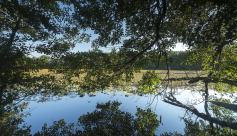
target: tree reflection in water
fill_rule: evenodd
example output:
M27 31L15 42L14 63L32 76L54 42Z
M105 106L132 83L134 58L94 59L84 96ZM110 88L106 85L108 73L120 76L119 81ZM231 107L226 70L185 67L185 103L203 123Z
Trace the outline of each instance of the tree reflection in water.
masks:
M159 125L159 120L157 120L157 115L149 109L145 110L140 110L142 109L137 108L136 117L135 119L129 112L125 112L120 110L119 107L122 103L120 103L116 101L110 102L110 101L104 104L97 104L96 108L98 109L96 110L91 113L87 113L87 114L80 117L78 121L77 125L82 126L83 126L84 130L79 132L84 135L120 135L150 135L155 134L155 130Z
M151 109L143 110L138 107L134 118L131 113L123 111L120 108L121 103L117 101L109 101L105 103L97 103L95 111L83 115L79 117L77 124L72 123L68 124L62 119L58 121L55 121L53 125L49 127L46 122L41 130L34 134L35 136L42 135L107 135L155 135L155 132L158 128L161 122L156 114ZM195 105L191 104L188 105L181 102L175 96L174 91L171 86L171 92L166 91L162 97L164 102L183 109L186 111L184 116L179 118L185 123L184 134L180 134L176 132L166 132L160 135L164 136L175 135L201 135L237 135L237 127L236 118L233 111L237 111L235 110L236 105L232 104L227 104L231 102L230 101L213 97L209 97L208 90L208 83L205 83L204 88L205 95L203 95L204 99L204 109L205 113L202 113L195 108ZM2 135L30 135L31 126L26 127L24 126L21 128L17 126L25 121L21 118L28 115L30 115L29 112L21 113L22 110L27 107L27 103L21 103L20 98L17 103L15 99L11 104L2 100L1 104L5 103L9 106L1 106L1 119L0 130ZM75 129L75 126L79 126L83 128L82 130Z
M185 134L186 135L201 135L199 136L206 135L224 135L222 136L231 135L237 135L237 123L233 121L236 117L232 111L236 111L236 105L222 102L215 102L221 100L216 98L215 97L214 101L209 101L208 82L205 82L205 93L204 97L205 97L204 105L205 113L202 113L197 110L193 105L190 105L184 104L178 101L173 95L170 97L165 97L163 101L170 104L175 106L180 107L186 110L185 116L180 118L185 122L186 127L184 128ZM211 102L211 107L208 108L208 102ZM192 120L193 117L196 117L195 121ZM170 133L171 136L175 133ZM212 117L210 113L210 111L213 115ZM223 107L227 107L229 109L227 109ZM225 102L229 102L231 101L227 101ZM184 117L187 116L189 117Z
M117 101L112 101L114 102L109 101L104 104L102 103L100 104L98 103L95 111L86 114L81 116L78 120L77 126L83 126L83 130L74 130L74 123L68 124L62 119L54 122L54 125L47 127L47 123L42 127L42 131L38 132L39 133L34 134L35 136L42 135L107 135L151 135L155 134L155 130L159 125L159 120L157 120L157 115L149 109L144 110L137 108L136 118L130 114L132 113L121 111L118 107L122 104ZM30 133L30 126L26 129L18 128L17 125L11 125L10 123L14 122L15 124L19 124L23 122L22 118L19 120L14 120L14 118L10 118L6 123L1 124L1 134L6 135L21 135Z

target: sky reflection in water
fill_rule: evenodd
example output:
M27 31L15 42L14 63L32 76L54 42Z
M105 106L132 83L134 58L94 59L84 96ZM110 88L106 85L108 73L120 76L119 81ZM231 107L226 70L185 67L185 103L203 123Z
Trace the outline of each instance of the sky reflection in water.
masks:
M136 94L129 94L129 97L125 97L126 92L121 91L119 92L107 92L96 94L96 97L91 97L87 94L83 97L77 96L77 92L73 92L66 96L59 98L62 100L57 100L56 96L53 97L53 101L39 102L31 101L28 107L25 111L29 111L32 110L28 116L23 118L25 121L21 126L24 124L27 126L32 125L31 130L31 134L41 131L44 124L46 121L48 126L52 126L54 121L58 121L63 118L67 124L72 123L77 124L79 117L85 114L93 112L96 108L96 103L105 103L109 101L108 100L121 102L120 109L123 111L131 113L131 115L135 116L136 108L140 108L144 110L149 108L157 114L157 119L160 120L160 116L162 116L161 124L156 131L156 135L159 135L165 132L172 132L176 131L180 133L184 134L185 122L179 118L186 116L185 115L186 110L172 105L164 102L162 99L167 94L163 93L163 95L146 95L140 96ZM203 100L202 92L194 91L190 89L189 90L179 89L175 89L176 94L174 94L175 98L183 104L200 103L194 106L201 113L205 113L204 106L204 102L198 103ZM216 93L212 90L209 90L209 94L221 97L221 94ZM79 129L83 131L82 127L75 126ZM169 92L170 88L166 91Z

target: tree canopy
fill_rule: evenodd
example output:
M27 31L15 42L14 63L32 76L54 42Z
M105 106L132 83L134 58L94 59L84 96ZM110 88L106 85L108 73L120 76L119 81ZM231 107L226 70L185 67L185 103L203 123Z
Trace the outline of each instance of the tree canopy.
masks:
M154 62L158 64L162 61L166 63L166 67L169 71L169 58L166 52L175 47L176 43L182 42L190 48L184 60L184 64L191 64L196 63L201 59L203 60L204 70L208 73L208 78L214 78L220 80L229 80L236 81L236 46L237 14L236 10L237 5L235 0L220 0L222 1L210 0L206 1L202 0L195 1L173 0L116 0L112 1L108 0L87 0L83 1L75 0L66 0L58 1L52 0L46 1L22 0L24 1L14 0L10 1L4 0L0 0L1 6L0 10L1 16L1 47L0 51L2 67L0 68L1 74L0 80L2 89L11 84L18 83L22 83L31 78L27 72L37 70L44 67L45 62L40 59L33 60L25 57L34 51L52 56L54 64L50 65L56 66L52 70L65 74L69 78L76 75L86 74L82 86L92 86L103 88L110 85L117 84L119 80L130 81L133 77L133 73L137 72L150 62ZM79 32L90 29L94 31L99 37L92 41L93 50L81 55L77 53L70 52L77 42L88 41L89 35ZM99 47L114 47L109 54L103 53ZM24 45L28 41L40 41L45 43L34 45ZM62 38L57 38L60 33ZM63 8L63 4L69 6ZM70 11L74 14L69 15Z
M25 82L41 80L40 78L33 80L31 80L32 78L29 74L29 72L36 72L40 68L44 67L45 63L40 60L42 59L31 59L27 56L34 52L43 53L47 55L51 55L53 58L57 58L68 52L71 48L75 46L75 42L82 40L86 35L80 34L79 31L81 29L75 28L77 25L73 25L72 21L69 17L65 19L69 13L70 7L61 8L60 5L70 5L70 1L65 0L61 1L49 0L51 1L17 0L1 0L0 3L1 7L0 8L1 21L0 26L0 41L1 39L0 47L1 65L0 69L1 73L0 77L1 91L6 87L15 83L20 84L24 84ZM56 37L60 34L64 34L59 38ZM27 42L33 43L27 46Z
M218 80L229 80L236 81L236 28L237 22L236 1L219 1L213 0L205 1L201 0L197 1L170 0L150 0L146 1L122 0L111 1L103 0L93 1L89 0L81 2L77 1L72 1L74 6L75 13L73 17L83 29L91 29L100 36L92 42L92 47L95 49L93 53L98 52L98 47L105 47L117 45L123 45L119 47L114 47L111 51L112 54L116 52L118 56L109 58L103 55L95 55L93 62L95 61L99 63L93 68L87 71L88 79L93 80L95 84L101 77L99 73L96 78L91 79L97 74L89 74L92 73L98 73L99 69L104 70L103 77L113 74L112 78L109 79L107 83L112 83L116 80L121 79L121 73L126 73L126 80L130 79L133 72L140 69L150 61L159 63L163 60L166 64L166 68L169 69L168 62L167 51L175 46L176 42L182 42L189 47L188 56L183 60L186 65L197 63L201 58L203 61L204 69L208 74L208 78L214 78ZM73 65L78 66L78 63L73 63ZM106 58L106 61L99 58ZM70 60L75 60L75 58Z
M134 76L134 72L138 72L145 66L152 62L157 64L154 70L159 67L160 63L164 63L169 75L169 65L172 59L167 53L179 42L186 44L189 48L183 60L183 64L191 65L202 60L203 70L208 73L207 77L197 77L194 81L203 80L206 82L221 82L234 84L236 87L237 75L237 50L236 46L237 16L237 0L231 0L130 0L21 0L0 0L0 102L0 116L4 116L9 114L13 115L28 105L24 103L17 109L11 109L12 101L21 101L21 97L26 97L41 92L50 93L54 92L56 95L59 90L74 90L80 88L82 93L86 90L104 89L105 87L119 85L122 81L129 82ZM138 87L143 91L152 92L156 89L155 85L160 82L160 77L154 72L150 71L143 75ZM83 53L79 52L75 53L70 51L78 43L90 41L90 35L85 33L86 30L92 30L100 36L91 42L93 50ZM63 73L63 77L57 76L53 74L47 74L37 75L31 74L37 72L43 68L47 68L53 72L59 73ZM38 52L47 55L39 58L31 58L28 56L34 52ZM139 111L137 116L141 117L141 122L147 118L141 114L146 113L156 117L149 111ZM187 107L182 107L205 119L209 118L208 115L203 115ZM180 107L184 106L173 99L167 99L166 102ZM111 53L104 53L100 47L112 47ZM81 77L83 74L83 80L71 82L73 77ZM13 119L8 117L1 120L0 125L7 119L10 125ZM81 122L90 117L93 113L81 117ZM193 125L192 121L186 120L188 128ZM153 129L141 130L141 132L153 132ZM123 113L119 111L121 119L126 118ZM155 124L149 124L156 126L160 124L156 121ZM59 95L64 95L65 91L61 91ZM16 127L12 126L11 130L19 129ZM220 123L220 121L214 119L213 121ZM227 127L229 122L224 122ZM4 111L6 106L10 108ZM201 125L204 128L209 126ZM97 111L97 115L102 114ZM231 124L233 127L237 124ZM20 122L23 120L16 120Z

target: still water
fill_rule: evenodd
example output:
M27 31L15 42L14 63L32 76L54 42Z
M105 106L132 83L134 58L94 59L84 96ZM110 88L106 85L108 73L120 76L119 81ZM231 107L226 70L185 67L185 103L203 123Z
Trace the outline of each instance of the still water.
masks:
M80 117L84 115L91 115L100 110L96 108L97 104L104 104L115 101L120 102L119 109L122 113L130 113L135 120L137 111L150 109L156 116L156 118L159 122L159 126L155 128L155 134L160 135L165 133L174 132L184 135L190 127L188 128L183 120L188 120L191 122L199 122L203 119L204 123L209 126L210 122L204 118L197 116L185 107L189 107L193 106L200 114L208 114L212 118L219 118L218 120L228 121L228 119L224 119L223 116L231 116L231 123L236 123L236 112L227 109L223 110L228 112L222 112L223 108L219 106L219 112L223 113L218 114L212 109L216 109L215 105L210 102L206 102L209 111L205 111L205 101L210 100L229 100L233 105L237 97L236 93L228 94L219 93L212 89L209 89L209 97L205 96L203 89L203 85L199 85L196 86L176 87L171 90L171 88L161 88L157 91L162 93L152 94L144 94L128 93L125 91L117 91L116 89L110 90L98 91L94 93L79 95L78 92L71 92L61 97L53 95L42 96L38 95L33 97L29 97L26 102L30 102L27 108L21 112L28 114L22 118L25 122L17 126L22 127L31 126L30 134L34 134L43 130L44 125L46 122L48 127L58 123L56 122L62 119L68 124L75 123L72 132L76 132L75 128L83 131L85 126L77 126ZM178 106L168 102L173 102L182 106ZM219 115L222 114L228 114L229 115ZM221 126L219 123L219 129Z

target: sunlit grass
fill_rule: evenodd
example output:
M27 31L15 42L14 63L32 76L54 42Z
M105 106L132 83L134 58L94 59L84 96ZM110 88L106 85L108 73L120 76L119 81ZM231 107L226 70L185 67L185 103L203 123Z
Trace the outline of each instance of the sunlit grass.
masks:
M71 91L75 91L80 92L80 94L88 93L92 93L99 89L100 85L94 86L89 85L87 82L83 82L86 75L86 73L80 74L79 77L71 75L67 78L65 77L66 75L49 71L48 69L42 69L37 72L31 73L30 74L31 76L41 78L46 78L41 81L46 81L44 82L37 82L37 84L33 85L38 87L38 90L43 89L47 94L47 92L52 93L52 92L56 94L60 97L64 96L66 91L66 93L67 93ZM137 92L136 88L134 91L134 86L138 86L139 85L139 81L141 80L143 76L148 70L141 70L140 73L135 73L133 74L134 78L129 82L124 81L120 80L119 79L118 84L111 84L102 90L107 89L111 90L116 89L116 91L126 91L132 93L133 93ZM198 72L200 75L201 71L185 71L171 70L169 73L169 78L186 78L197 77ZM166 79L168 78L166 70L156 70L155 73L159 74L160 79ZM186 85L188 81L176 81L171 84L173 85ZM160 83L167 83L162 81L161 81ZM55 78L50 79L51 76ZM42 86L41 88L37 86ZM155 91L160 91L156 89ZM154 91L153 89L153 93L155 93ZM35 88L30 88L33 89ZM151 92L146 92L149 93Z
M204 76L199 74L204 74L200 71L188 71L174 70L170 70L169 73L169 78L189 78L199 76ZM141 72L139 73L134 73L134 77L130 83L122 82L123 85L138 85L138 83L142 78L143 74L147 72L149 70L141 70ZM33 76L39 76L47 74L53 75L57 78L61 80L62 80L63 76L64 76L63 74L59 74L52 72L51 72L47 69L42 69L38 71L40 72L32 73L30 74ZM155 73L158 73L160 78L163 79L168 78L167 71L168 70L155 70ZM87 74L85 73L83 74L81 74L80 77L73 76L72 78L71 78L73 82L81 82L85 76Z

